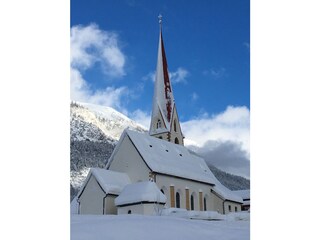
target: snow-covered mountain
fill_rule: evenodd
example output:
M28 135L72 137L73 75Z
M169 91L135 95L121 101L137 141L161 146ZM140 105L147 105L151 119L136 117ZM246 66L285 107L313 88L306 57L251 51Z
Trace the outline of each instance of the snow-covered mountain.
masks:
M145 128L112 108L93 104L76 102L72 102L70 116L71 114L71 140L76 141L81 141L85 140L94 142L98 142L109 141L110 143L114 143L118 141L122 133L125 128L133 129L142 132L148 131Z
M70 177L71 198L76 195L87 175L90 167L99 167L104 168L116 144L125 128L133 129L137 131L143 132L147 130L135 122L124 115L111 108L92 104L76 102L72 102L70 106Z
M71 200L76 195L85 179L91 167L99 167L104 168L111 154L123 131L126 128L146 133L147 129L122 114L111 108L92 104L76 102L72 102L70 106L70 176ZM228 174L210 165L212 171L221 183L233 190L247 189L250 184L249 180L236 176Z

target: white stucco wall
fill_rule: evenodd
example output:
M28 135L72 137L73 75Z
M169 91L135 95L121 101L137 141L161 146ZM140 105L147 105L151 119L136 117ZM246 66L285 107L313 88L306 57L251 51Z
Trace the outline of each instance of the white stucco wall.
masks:
M168 176L158 174L156 177L156 183L160 190L163 188L167 189L164 191L167 198L166 207L170 207L171 200L170 191L170 186L174 186L175 192L174 196L178 190L180 197L180 208L186 208L186 193L185 189L189 187L189 199L194 192L195 197L194 200L194 210L200 211L199 196L199 192L202 191L202 203L204 196L207 196L207 211L214 211L214 200L210 191L212 186L205 184L185 179L176 178ZM190 206L191 208L191 201Z
M126 173L129 177L132 182L145 181L149 180L149 174L150 170L149 169L144 162L139 154L130 140L128 136L125 136L125 137L120 147L116 153L115 154L111 163L109 167L110 170Z
M214 199L214 203L215 203L214 207L216 210L217 211L222 214L226 214L230 212L229 209L229 204L231 207L231 212L235 212L235 207L237 207L237 211L241 211L241 204L226 200L224 201L221 197L214 193L212 193Z
M80 214L103 214L103 199L105 196L105 194L101 188L98 184L94 176L92 174L91 176L79 199L80 204L79 207Z
M165 128L165 126L162 115L161 116L160 111L157 111L157 114L155 115L154 116L151 120L151 129L157 129L157 125L159 119L160 120L161 126L161 128Z
M151 126L152 124L152 129L157 129L157 124L160 119L161 124L161 128L165 129L165 125L162 117L160 113L160 111L158 111L156 116L153 118L152 119ZM168 132L163 132L165 133L160 133L152 135L155 136L153 137L164 139L162 140L168 141Z
M214 204L213 208L215 212L216 211L221 214L225 214L223 212L223 199L219 197L219 196L214 193L211 193L213 200Z
M114 202L116 197L118 196L112 195L109 194L105 199L105 207L104 214L111 214L116 215L117 213L117 207L116 207Z
M151 204L147 203L149 204L140 204L128 206L122 207L118 207L118 214L128 214L128 211L131 210L131 214L151 215L159 215L159 212L162 208L163 210L163 205L159 204Z
M174 143L175 143L175 138L177 137L179 141L179 144L183 145L183 135L181 130L180 123L178 119L177 110L176 112L176 107L175 105L173 112L173 116L171 124L171 129L170 134L171 132L170 141ZM174 131L174 119L176 122L176 131Z
M241 211L241 204L240 204L233 202L229 201L225 201L224 205L225 207L225 214L228 214L230 212L235 212L235 207L237 207L237 211ZM231 207L231 211L229 211L229 206Z

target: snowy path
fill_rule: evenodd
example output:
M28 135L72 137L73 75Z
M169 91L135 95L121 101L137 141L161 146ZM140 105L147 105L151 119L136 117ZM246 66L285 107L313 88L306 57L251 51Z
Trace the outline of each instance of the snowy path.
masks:
M223 240L250 240L250 221L213 221L191 220L169 217L130 215L117 216L71 215L71 240L87 240L91 239L98 240L129 240L141 240L145 239L162 240L166 239L183 240L212 240L216 239Z

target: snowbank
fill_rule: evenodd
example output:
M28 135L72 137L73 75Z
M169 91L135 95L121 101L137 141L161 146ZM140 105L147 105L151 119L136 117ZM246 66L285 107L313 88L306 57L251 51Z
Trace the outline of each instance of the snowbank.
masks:
M108 239L117 240L140 240L144 239L161 240L167 239L200 240L216 239L223 240L246 240L250 239L250 221L212 221L192 220L161 216L122 215L121 216L103 215L71 215L71 240L89 240L87 239L102 240Z
M226 215L226 220L231 221L250 221L250 213L247 211L244 211L240 212L233 212Z
M161 211L161 216L168 216L181 218L190 219L212 220L223 220L225 219L225 215L219 214L218 212L214 211L187 211L186 209L174 208L166 208Z

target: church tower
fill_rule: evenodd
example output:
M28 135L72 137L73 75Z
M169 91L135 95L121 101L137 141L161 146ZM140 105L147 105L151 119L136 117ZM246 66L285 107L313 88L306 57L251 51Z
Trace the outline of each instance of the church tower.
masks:
M184 138L181 129L177 112L176 106L173 95L171 83L169 77L168 69L163 40L162 33L162 17L163 16L159 15L159 19L160 31L159 38L158 55L154 89L153 104L150 127L149 132L150 135L177 144L184 145L183 140Z

